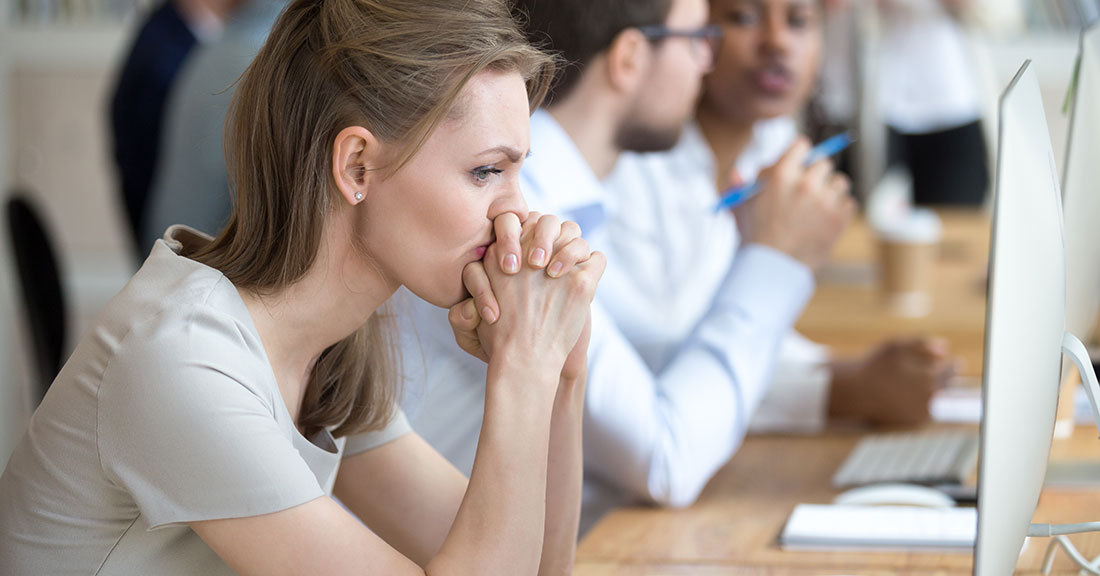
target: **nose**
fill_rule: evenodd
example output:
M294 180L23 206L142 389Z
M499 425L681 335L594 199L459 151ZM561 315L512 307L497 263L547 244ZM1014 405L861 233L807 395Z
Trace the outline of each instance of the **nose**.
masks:
M791 30L786 20L785 15L773 14L769 14L764 20L764 32L762 40L765 50L771 53L784 53L789 49L791 37Z
M696 48L701 69L704 74L712 71L715 65L716 51L715 42L709 39L698 39Z
M519 218L522 223L526 220L529 212L528 205L522 193L522 190L517 178L509 180L506 186L502 187L501 193L492 203L488 217L491 220L502 214L509 212L515 213Z

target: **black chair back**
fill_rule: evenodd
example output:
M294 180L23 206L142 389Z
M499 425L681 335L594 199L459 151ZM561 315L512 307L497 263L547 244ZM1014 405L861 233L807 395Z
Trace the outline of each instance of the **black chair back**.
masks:
M60 370L63 362L63 350L66 328L66 310L58 266L50 236L38 212L26 195L17 192L8 199L6 209L8 223L27 322L31 337L37 381L37 390L33 391L32 401L37 405Z

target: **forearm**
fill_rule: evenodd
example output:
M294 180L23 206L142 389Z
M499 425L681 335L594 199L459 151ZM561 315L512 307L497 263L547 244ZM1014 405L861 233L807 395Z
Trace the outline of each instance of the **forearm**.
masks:
M547 477L545 534L539 571L540 576L572 574L580 515L583 472L582 439L582 427L585 387L585 377L575 381L560 381L551 422Z
M552 412L558 376L523 368L523 364L490 363L487 381L485 413L477 451L467 491L452 527L439 554L427 565L426 574L472 574L493 575L534 574L538 566L543 542L546 493L546 472Z
M733 454L767 386L778 345L812 292L812 277L805 267L769 250L756 248L743 252L732 268L709 311L669 363L655 374L601 308L593 312L594 334L599 321L602 336L592 347L586 405L585 457L587 471L631 493L663 505L682 506L690 504L715 471Z
M866 395L859 393L855 381L858 370L858 363L851 359L835 361L830 364L831 374L827 411L830 419L839 421L854 420L866 410L865 404L867 400Z
M585 434L585 470L633 496L663 506L681 507L691 504L711 476L738 448L744 427L745 399L739 390L745 380L732 378L720 361L706 350L692 350L683 355L683 362L677 362L661 375L649 373L644 363L617 363L592 374L589 388ZM598 382L601 374L607 377Z

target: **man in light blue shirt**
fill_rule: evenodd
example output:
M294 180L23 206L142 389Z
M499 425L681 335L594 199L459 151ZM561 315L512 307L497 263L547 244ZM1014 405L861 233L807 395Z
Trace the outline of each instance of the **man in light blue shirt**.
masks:
M825 262L830 247L854 211L845 180L824 163L801 167L809 145L799 140L769 172L766 190L739 210L743 240L736 259L688 337L662 371L654 372L622 333L605 304L618 296L598 289L593 308L584 434L585 470L584 527L610 506L639 500L680 507L692 503L714 472L732 456L745 434L749 420L767 392L777 348L813 292L813 269ZM595 250L607 241L607 221L619 208L600 180L610 173L621 151L661 151L674 145L693 109L701 79L712 59L706 0L641 0L625 3L614 0L529 0L518 3L528 17L530 38L547 41L574 63L565 67L547 109L536 111L531 120L531 157L524 163L521 179L530 207L577 221ZM404 314L403 350L409 385L405 405L417 431L461 469L469 473L481 420L484 366L472 361L454 343L445 312L414 301L397 306Z
M608 224L609 242L601 246L609 262L599 289L616 297L604 302L621 329L654 371L662 371L703 315L737 253L738 231L733 212L714 210L716 196L732 168L740 179L753 182L763 168L775 164L799 133L793 116L804 110L816 86L824 38L826 12L822 3L775 0L727 4L712 0L711 23L723 27L723 40L712 70L704 79L704 92L697 109L697 121L689 123L675 147L665 152L644 154L624 153L604 183L622 203ZM944 340L913 337L883 341L860 356L841 356L793 332L783 342L768 395L754 413L752 431L818 432L831 420L894 426L921 424L929 417L930 399L955 371ZM652 314L636 315L636 310L653 310Z

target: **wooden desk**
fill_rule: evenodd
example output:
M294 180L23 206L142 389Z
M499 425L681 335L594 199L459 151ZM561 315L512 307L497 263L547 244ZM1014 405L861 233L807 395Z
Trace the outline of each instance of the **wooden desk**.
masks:
M923 318L905 318L891 314L883 305L876 274L876 239L865 220L857 220L839 240L829 265L819 274L817 290L796 328L810 339L830 345L839 355L860 354L887 337L940 336L950 343L953 353L966 359L965 376L981 377L985 311L985 284L990 238L990 216L982 211L945 211L941 213L944 234L939 249L932 312Z
M610 514L588 533L579 546L575 576L739 575L764 574L800 576L822 574L966 574L972 570L971 554L812 552L779 550L775 540L793 508L800 503L828 503L837 494L830 486L831 477L860 437L859 432L834 430L818 437L754 437L747 440L732 461L711 480L697 504L687 509L624 508ZM933 310L927 317L911 319L893 316L881 305L872 267L876 246L866 222L856 222L838 244L831 267L821 274L817 292L797 327L806 335L843 353L858 353L889 336L938 335L948 339L955 353L967 358L967 374L980 377L985 316L985 277L990 227L988 214L976 212L943 212L944 235L940 250ZM1065 523L1100 520L1100 490L1045 489L1035 516L1037 522ZM1100 459L1100 443L1093 428L1078 428L1072 437L1054 442L1051 460ZM1021 559L1021 572L1037 573L1048 541L1036 538ZM1100 536L1082 535L1071 537L1086 556L1100 555ZM1061 552L1056 567L1064 573L1075 573Z
M754 437L747 440L732 461L709 483L696 505L680 511L642 507L621 509L609 515L588 533L579 547L576 576L675 574L747 574L751 573L790 574L858 573L863 574L965 574L972 570L971 554L783 551L775 541L789 514L798 503L828 503L838 493L830 487L830 478L861 436L851 431L832 431L819 437ZM1047 489L1043 493L1034 519L1038 522L1064 523L1100 520L1100 489ZM1100 445L1095 428L1079 427L1070 439L1055 441L1051 459L1100 459ZM1037 572L1048 540L1035 538L1020 561L1021 572ZM1100 536L1082 535L1071 538L1083 553L1090 557L1100 553ZM1057 568L1072 572L1071 563L1060 553Z
M759 576L763 575L774 576L837 576L837 570L725 565L691 564L670 565L599 563L582 562L576 565L574 576ZM908 576L938 576L945 573L941 571L907 571L901 572L890 570L847 570L844 574L876 576L894 576L900 574Z

